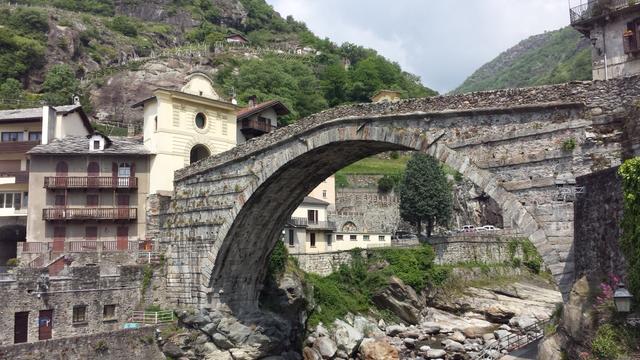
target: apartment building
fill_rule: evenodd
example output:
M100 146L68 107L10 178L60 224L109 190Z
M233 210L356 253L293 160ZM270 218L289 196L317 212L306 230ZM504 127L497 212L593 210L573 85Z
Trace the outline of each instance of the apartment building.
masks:
M79 105L46 107L0 111L0 272L4 270L7 260L17 257L17 242L25 242L29 199L29 185L30 161L26 153L33 147L70 135L85 133L91 129L90 123Z

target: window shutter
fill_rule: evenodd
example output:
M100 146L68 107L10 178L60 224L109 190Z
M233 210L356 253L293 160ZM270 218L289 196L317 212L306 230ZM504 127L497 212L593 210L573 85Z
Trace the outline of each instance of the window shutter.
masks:
M118 175L118 164L116 162L112 162L112 175L113 177L117 177Z
M135 177L135 173L136 165L135 163L131 163L130 172L130 177Z

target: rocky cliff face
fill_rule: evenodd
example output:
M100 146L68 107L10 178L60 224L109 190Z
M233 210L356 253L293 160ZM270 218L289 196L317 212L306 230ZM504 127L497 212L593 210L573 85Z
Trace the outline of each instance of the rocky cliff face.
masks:
M453 213L451 226L458 229L467 224L478 226L487 225L493 225L502 229L503 225L502 213L497 203L491 198L485 194L469 180L465 179L455 183L453 187Z

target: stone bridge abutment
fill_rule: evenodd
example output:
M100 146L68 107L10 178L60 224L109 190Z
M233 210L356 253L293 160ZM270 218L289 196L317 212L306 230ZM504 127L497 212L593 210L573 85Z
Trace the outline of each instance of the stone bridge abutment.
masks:
M403 101L399 103L358 105L335 108L302 120L297 123L251 141L225 153L205 159L176 172L174 197L160 213L161 242L168 259L169 297L176 305L207 306L221 302L240 310L255 308L266 270L268 258L288 218L307 193L336 170L365 157L390 150L412 150L426 152L461 173L497 203L502 211L505 225L528 237L539 251L562 291L567 292L573 279L573 206L567 199L577 176L620 163L621 143L619 123L628 113L627 108L640 94L637 77L607 82L580 83Z

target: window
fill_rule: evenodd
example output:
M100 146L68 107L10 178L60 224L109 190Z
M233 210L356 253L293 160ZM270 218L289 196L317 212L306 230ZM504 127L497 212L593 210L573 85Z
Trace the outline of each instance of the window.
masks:
M131 165L128 163L120 163L118 169L118 177L127 177L125 178L131 177Z
M21 207L22 193L15 193L7 192L5 193L0 193L0 208L4 208L9 209L13 208L16 209L20 209Z
M310 235L310 246L313 248L317 247L316 246L316 240L315 235L317 234L313 233L308 234Z
M623 38L624 54L634 54L640 50L639 46L638 37L639 33L638 30L640 27L640 18L631 22L627 23L627 27L623 34Z
M99 150L100 148L100 141L98 140L94 140L93 143L93 150Z
M33 131L35 132L29 132L29 141L40 141L42 137L42 133L41 132L37 132Z
M66 198L64 194L56 194L55 197L54 205L57 206L65 206L66 204Z
M294 246L294 233L293 229L289 229L288 234L288 242L289 246Z
M365 241L369 241L370 237L369 239L369 235L363 235L363 240Z
M379 241L385 241L385 236L384 235L380 235L379 237L378 235Z
M95 177L99 176L100 171L100 167L98 163L94 161L90 162L89 162L87 166L87 175L90 177Z
M341 241L343 240L343 236L342 234L338 234L337 236L336 234L336 241Z
M111 304L107 305L104 305L103 310L103 320L111 320L115 319L116 315L116 304Z
M98 228L95 226L87 226L85 229L85 239L88 240L97 240Z
M28 206L28 194L29 193L25 192L23 194L23 205L26 209Z
M6 142L23 141L24 132L2 132L1 134L2 138L2 142Z
M350 241L357 241L357 235L350 235Z
M203 129L206 125L206 116L202 113L197 113L195 118L195 122L196 126L200 129Z
M78 305L73 307L73 315L72 319L73 323L82 323L86 322L86 312L87 306L85 305Z
M327 198L327 191L325 190L323 190L322 194L323 198Z
M318 222L318 210L308 210L308 220L309 224L317 224Z
M99 204L99 195L97 194L87 194L86 197L86 205L89 207L97 207Z
M328 233L327 235L326 233L326 240L327 246L331 246L332 244L332 234Z
M68 166L66 162L62 161L61 161L56 164L56 176L58 177L62 177L67 176L68 170Z

